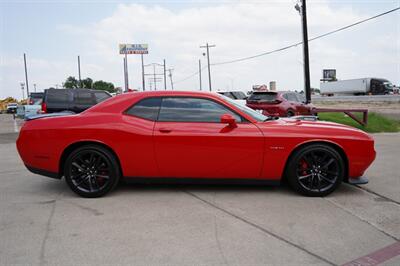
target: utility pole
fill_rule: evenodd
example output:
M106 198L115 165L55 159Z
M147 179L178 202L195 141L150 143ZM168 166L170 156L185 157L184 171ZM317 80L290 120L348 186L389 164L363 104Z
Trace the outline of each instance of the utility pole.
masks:
M201 69L202 71L201 66L201 59L199 59L199 78L200 92L202 89L202 82Z
M210 62L209 55L209 48L215 47L215 45L210 45L207 43L206 42L206 46L200 46L200 48L206 48L207 60L208 64L208 68L209 84L209 90L212 91L211 80ZM204 53L203 54L204 56Z
M143 54L141 54L141 58L142 72L142 88L144 92L145 90L145 82L144 67L144 61Z
M26 55L24 52L24 60L25 72L26 88L27 93L27 97L29 97L29 88L28 79L27 68L26 59Z
M80 57L78 54L78 69L79 83L80 88L82 85L81 78L81 74L80 61Z
M164 76L164 89L167 90L166 79L166 61L164 58L163 62L164 74L163 72Z
M304 85L306 100L307 104L311 102L311 92L310 79L309 58L308 38L307 23L306 2L306 0L301 0L301 9L300 9L297 4L295 7L300 13L302 20L302 27L303 43L304 75Z
M164 64L155 63L151 63L143 66L143 67L147 67L152 66L153 68L153 73L147 73L149 74L144 73L143 76L151 76L151 78L149 78L150 83L151 81L150 91L153 87L152 85L154 84L154 90L158 89L157 88L157 82L161 82L163 79L163 78L159 78L156 76L164 76L164 81L165 83L166 77L165 79L166 71L164 65L165 65L165 61L164 59ZM157 73L156 71L156 67L164 67L164 73ZM165 88L166 90L166 86L165 84Z
M157 89L157 85L156 87L157 84L156 79L155 64L153 64L153 68L154 82L154 89L156 92Z
M168 69L169 75L168 75L170 79L171 86L171 90L174 90L172 76L172 70L174 69L170 68L172 69Z

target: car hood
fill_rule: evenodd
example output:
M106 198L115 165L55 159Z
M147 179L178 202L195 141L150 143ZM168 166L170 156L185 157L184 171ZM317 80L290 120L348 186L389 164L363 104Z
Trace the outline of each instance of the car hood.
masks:
M307 121L288 118L280 118L282 119L268 121L259 123L256 125L267 135L273 131L279 131L283 134L291 134L299 136L308 136L316 138L319 137L331 137L344 138L367 139L369 140L373 138L370 135L359 129L349 126L332 122L322 121Z

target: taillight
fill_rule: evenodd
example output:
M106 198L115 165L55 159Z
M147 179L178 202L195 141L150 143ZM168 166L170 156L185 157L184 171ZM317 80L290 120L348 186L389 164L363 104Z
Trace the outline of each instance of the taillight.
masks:
M42 102L41 108L43 113L47 113L47 106L45 102Z

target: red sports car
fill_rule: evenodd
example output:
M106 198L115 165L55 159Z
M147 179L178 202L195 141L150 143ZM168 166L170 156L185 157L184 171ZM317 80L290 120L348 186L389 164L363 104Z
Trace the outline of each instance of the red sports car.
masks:
M312 115L312 109L315 108L313 104L307 104L304 96L298 93L289 91L271 92L261 92L253 92L247 100L246 105L252 109L261 110L264 115L267 115L283 117L289 117L297 115Z
M362 175L375 158L374 141L369 135L355 128L333 123L301 120L301 118L279 119L265 116L249 108L238 104L226 97L215 93L166 91L129 93L108 99L79 114L60 116L53 114L32 117L24 123L17 141L17 148L24 163L31 172L60 179L64 176L67 184L76 193L85 197L96 197L101 196L112 190L121 178L147 182L172 180L179 181L233 182L244 181L263 184L276 184L285 178L294 190L309 196L324 196L335 190L343 181L358 184L368 182Z

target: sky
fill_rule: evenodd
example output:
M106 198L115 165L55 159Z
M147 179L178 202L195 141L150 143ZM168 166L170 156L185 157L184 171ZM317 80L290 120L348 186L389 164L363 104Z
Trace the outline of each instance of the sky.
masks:
M78 77L77 56L81 58L81 77L111 82L118 86L124 87L123 59L118 50L118 43L148 43L150 53L144 56L145 64L166 62L167 68L172 68L172 78L176 90L199 90L199 75L193 75L198 69L198 59L205 67L207 61L200 46L207 43L217 45L209 50L211 64L267 52L301 41L301 19L294 6L298 0L276 1L264 0L228 1L69 1L10 1L0 0L0 99L10 96L21 99L23 95L20 83L25 81L23 54L26 52L29 88L33 92L35 83L38 92L50 87L60 87L68 76ZM337 79L372 77L385 78L400 86L400 10L338 33L313 41L309 43L310 57L311 85L318 88L322 77L322 69L331 68L337 69ZM303 90L303 62L302 45L290 49L241 62L211 66L212 90L251 90L253 84L267 84L271 81L277 81L277 90ZM362 1L350 0L308 0L307 4L308 22L308 33L310 38L400 6L400 0L366 0ZM140 55L128 55L129 86L133 89L142 89ZM203 90L208 90L208 72L206 68L202 72ZM153 73L153 67L146 67L146 74ZM164 83L159 82L156 89L164 89ZM151 86L146 75L146 90ZM158 68L156 73L162 73L164 69ZM167 89L171 88L167 79Z

